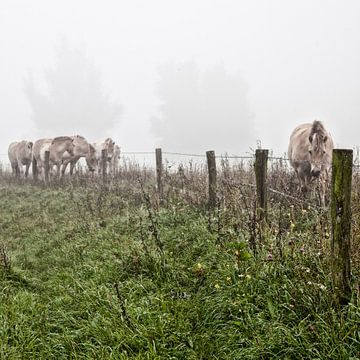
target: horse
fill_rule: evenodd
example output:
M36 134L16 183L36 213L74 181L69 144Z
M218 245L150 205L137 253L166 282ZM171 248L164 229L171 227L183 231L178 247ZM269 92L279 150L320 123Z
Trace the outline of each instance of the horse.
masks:
M49 163L50 171L52 171L53 167L56 166L56 173L59 177L60 173L60 169L62 162L62 158L63 154L67 151L71 156L74 156L74 141L71 137L67 136L62 136L51 139L41 139L37 140L34 144L33 151L33 159L36 159L38 173L40 174L45 165L45 152L49 150Z
M21 178L24 175L23 166L26 166L25 173L25 177L29 176L28 175L29 169L32 159L32 153L33 143L29 141L24 140L19 142L12 142L9 146L8 151L8 155L11 165L14 176L20 175Z
M72 155L67 151L64 152L62 156L62 163L61 174L64 175L68 164L70 163L70 175L74 174L73 173L73 170L76 164L81 157L88 157L91 150L90 145L85 138L79 135L78 135L70 137L73 139L74 147L74 154ZM89 166L89 169L92 170L92 166Z
M97 165L96 164L98 174L102 174L103 164L102 151L105 150L105 160L107 164L110 164L114 153L115 142L110 138L106 138L103 142L95 143L92 144L95 150L95 154Z
M320 206L325 207L325 195L330 179L330 173L332 158L332 151L334 147L333 141L330 134L325 128L322 122L316 120L311 123L302 124L296 127L291 134L288 150L288 155L290 162L296 173L299 181L301 192L307 193L311 184L316 180L319 180L320 200Z

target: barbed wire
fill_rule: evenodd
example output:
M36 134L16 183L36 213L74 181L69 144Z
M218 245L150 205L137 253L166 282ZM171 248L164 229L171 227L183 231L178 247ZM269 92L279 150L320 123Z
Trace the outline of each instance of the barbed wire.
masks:
M268 159L271 160L275 160L286 161L290 161L290 159L285 157L279 157L269 156ZM300 161L299 159L298 161ZM307 161L306 159L305 161Z
M232 155L220 155L222 156L217 156L214 158L219 159L242 159L246 160L249 159L253 159L256 157L254 156L248 156Z
M201 154L189 154L185 153L169 152L163 152L163 154L168 155L182 156L197 157L205 158L206 156L207 155Z
M134 151L131 151L127 152L121 152L121 154L126 155L153 155L155 154L154 150L153 152L144 152L146 151L142 152L142 151L140 152Z
M316 210L320 210L323 208L322 207L312 204L307 201L293 196L279 191L271 188L267 187L267 191L293 200L308 206L308 208L312 208ZM230 182L226 180L222 180L222 182L229 186L235 187L238 188L242 186L247 186L256 189L256 185L254 184L241 182L239 181L234 181Z
M218 155L214 157L217 159L234 159L247 160L251 160L255 159L255 154L253 155ZM206 158L206 155L202 154L171 152L165 151L161 154L167 155L180 156L195 157ZM268 160L284 161L289 162L289 161L298 162L309 162L308 160L302 159L291 159L286 157L272 156L268 156ZM121 153L124 155L154 155L156 151L127 151ZM353 168L360 168L360 165L357 159L353 164ZM0 156L6 157L9 155L4 153L0 153ZM318 163L321 164L321 162Z

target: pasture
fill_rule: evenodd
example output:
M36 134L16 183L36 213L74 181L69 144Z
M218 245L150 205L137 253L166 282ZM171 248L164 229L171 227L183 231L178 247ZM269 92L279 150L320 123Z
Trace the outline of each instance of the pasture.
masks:
M208 209L207 167L191 163L173 166L165 162L161 202L156 191L155 170L130 162L124 163L117 174L108 178L92 177L79 172L73 178L55 179L46 186L41 182L33 183L31 179L15 179L4 170L0 177L0 276L1 286L0 357L6 359L28 358L51 359L355 359L360 357L360 301L359 297L360 233L360 179L357 173L353 173L352 196L352 290L349 304L341 307L336 304L332 286L330 264L330 221L328 212L314 206L315 199L297 200L292 196L296 188L295 175L282 160L270 162L268 169L269 192L267 222L259 222L255 204L254 173L251 160L233 165L225 158L218 162L217 202L213 210Z

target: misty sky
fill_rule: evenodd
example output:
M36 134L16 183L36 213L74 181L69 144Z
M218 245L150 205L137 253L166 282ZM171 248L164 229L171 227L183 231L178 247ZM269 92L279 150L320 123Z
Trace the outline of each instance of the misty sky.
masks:
M115 127L106 131L122 146L123 151L151 151L158 144L151 130L150 117L159 116L159 68L167 64L195 63L203 72L220 65L230 74L240 75L246 84L248 101L255 124L253 138L249 139L255 148L256 140L261 140L262 147L272 149L278 154L285 153L290 132L298 123L311 121L316 118L323 120L333 136L338 147L352 147L360 144L360 20L360 0L298 0L183 0L179 1L165 0L91 1L75 0L0 0L0 125L0 154L6 153L8 145L12 140L29 139L51 135L37 130L31 120L31 109L24 91L24 79L30 70L40 84L45 69L54 66L56 45L64 38L74 47L83 49L89 59L100 71L105 92L122 107L122 115ZM237 154L248 152L248 144L242 144L240 133ZM92 141L98 140L85 128L82 134ZM198 150L188 147L184 138L184 151L192 152ZM205 141L199 133L199 142Z

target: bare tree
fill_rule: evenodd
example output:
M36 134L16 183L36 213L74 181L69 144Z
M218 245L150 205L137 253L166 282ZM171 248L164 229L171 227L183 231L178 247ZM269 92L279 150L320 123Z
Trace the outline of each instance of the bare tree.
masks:
M238 75L229 74L222 65L202 72L194 62L188 62L181 65L169 64L160 68L159 94L162 102L159 109L160 116L151 118L153 132L157 135L160 145L168 150L181 151L203 151L211 149L225 152L240 152L248 149L255 141L253 115L250 110L247 98L247 88L243 79Z
M45 87L43 92L39 90L39 86L36 82L31 71L24 81L24 89L32 109L32 119L40 131L62 134L86 133L96 136L105 135L106 130L113 127L121 115L121 107L117 104L113 103L105 93L102 86L100 73L94 65L88 59L84 51L71 48L65 40L56 49L56 64L54 68L47 68L44 72Z

